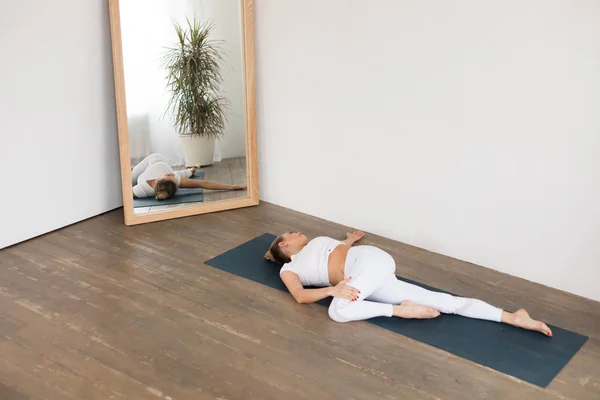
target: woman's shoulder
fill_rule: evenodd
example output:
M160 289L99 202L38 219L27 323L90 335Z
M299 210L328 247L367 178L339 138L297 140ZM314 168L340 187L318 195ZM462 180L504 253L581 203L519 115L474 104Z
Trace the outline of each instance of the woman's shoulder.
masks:
M324 242L334 240L333 238L326 236L318 236L311 240L310 242Z
M139 179L137 185L133 187L133 192L136 197L141 198L146 197L150 197L155 195L155 191L154 190L145 180Z
M294 266L295 268L295 266L293 261L291 261L281 266L280 271L280 275L284 272L288 271L296 273Z
M309 241L309 244L320 245L326 245L332 242L339 242L339 240L326 236L319 236Z

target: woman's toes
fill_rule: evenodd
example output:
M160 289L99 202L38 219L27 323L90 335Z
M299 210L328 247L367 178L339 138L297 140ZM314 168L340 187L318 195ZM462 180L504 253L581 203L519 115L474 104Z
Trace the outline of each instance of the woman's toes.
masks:
M428 307L428 312L430 316L434 318L440 315L439 311L430 307Z
M545 323L541 322L541 325L539 330L546 335L550 337L552 337L552 332L551 330Z
M548 326L543 322L532 319L525 309L521 309L514 313L515 318L514 321L514 325L521 328L529 330L537 331L549 337L552 337L552 332Z

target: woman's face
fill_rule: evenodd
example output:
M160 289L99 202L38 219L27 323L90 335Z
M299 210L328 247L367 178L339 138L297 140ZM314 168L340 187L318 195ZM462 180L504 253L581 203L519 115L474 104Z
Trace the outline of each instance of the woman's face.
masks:
M288 247L294 249L300 249L306 245L308 241L307 236L300 232L296 232L294 233L290 232L282 235L284 240L280 243L280 247Z

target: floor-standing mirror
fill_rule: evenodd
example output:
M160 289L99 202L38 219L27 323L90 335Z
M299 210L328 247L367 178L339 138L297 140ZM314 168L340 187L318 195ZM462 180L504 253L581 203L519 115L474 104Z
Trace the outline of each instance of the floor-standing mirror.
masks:
M255 96L252 0L109 0L111 24L125 222L130 225L254 205L258 204L258 179L256 147Z

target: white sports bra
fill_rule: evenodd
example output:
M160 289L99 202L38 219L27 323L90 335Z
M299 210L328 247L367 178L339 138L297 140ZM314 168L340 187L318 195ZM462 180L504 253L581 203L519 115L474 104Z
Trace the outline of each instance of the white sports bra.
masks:
M295 273L299 278L301 283L304 287L309 286L323 287L330 286L328 268L328 260L330 253L339 245L343 242L327 237L317 237L309 242L300 252L291 257L291 262L284 264L280 270L280 274L285 271L290 271Z

